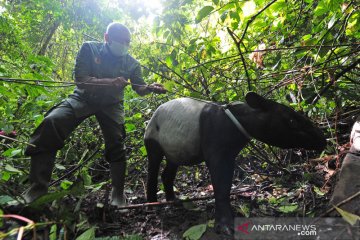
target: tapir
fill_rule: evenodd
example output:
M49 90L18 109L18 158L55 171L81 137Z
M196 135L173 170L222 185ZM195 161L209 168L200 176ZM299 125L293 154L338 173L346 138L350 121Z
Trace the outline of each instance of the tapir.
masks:
M301 114L286 106L265 98L253 92L249 92L245 97L246 102L235 102L225 105L188 98L175 99L160 105L154 113L147 126L145 132L144 141L148 156L147 202L157 202L157 190L159 166L165 155L166 165L162 174L162 179L167 202L175 199L173 184L179 165L193 165L204 161L209 169L215 197L215 223L216 231L231 235L233 231L233 216L230 203L230 193L234 169L235 158L243 147L253 138L267 144L283 148L302 148L310 150L323 150L326 144L326 140L321 130L315 126L311 121Z

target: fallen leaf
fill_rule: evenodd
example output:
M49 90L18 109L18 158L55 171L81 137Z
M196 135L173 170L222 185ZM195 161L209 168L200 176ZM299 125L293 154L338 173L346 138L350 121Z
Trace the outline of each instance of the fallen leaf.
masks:
M206 191L213 191L213 186L211 184L206 187Z
M353 214L335 206L334 206L337 211L338 211L345 221L352 225L352 226L356 224L355 223L359 220L360 220L360 216Z
M251 60L256 63L256 66L260 69L264 68L265 67L263 61L263 56L265 55L265 51L256 52L258 50L262 50L266 49L266 47L264 43L261 43L255 50L255 52L252 52L249 56L250 60Z

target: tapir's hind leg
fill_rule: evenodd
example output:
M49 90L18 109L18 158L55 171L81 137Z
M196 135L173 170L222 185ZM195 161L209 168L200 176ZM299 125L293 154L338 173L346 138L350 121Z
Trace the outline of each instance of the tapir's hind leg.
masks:
M157 194L158 176L160 164L162 160L164 155L162 150L160 146L157 142L157 141L150 139L145 139L145 146L147 151L148 159L148 169L147 190L147 201L150 202L156 202L157 200Z
M173 187L178 167L178 166L169 161L168 160L165 168L162 174L162 179L164 186L165 193L166 195L166 200L168 201L172 201L176 199Z

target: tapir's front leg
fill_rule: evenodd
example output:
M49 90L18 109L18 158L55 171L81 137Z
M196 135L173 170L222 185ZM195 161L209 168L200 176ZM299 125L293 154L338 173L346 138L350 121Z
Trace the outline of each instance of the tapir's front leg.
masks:
M237 155L242 148L247 143L247 139L242 136L239 131L229 118L226 115L222 109L209 104L204 109L200 119L201 125L201 146L204 158L209 169L214 190L216 208L215 209L215 214L216 230L226 234L233 234L233 215L230 203L230 193L234 169L234 162Z
M230 192L231 188L234 169L234 158L228 154L219 152L210 156L206 157L206 162L210 172L211 180L213 186L215 198L215 228L217 232L220 232L228 235L232 235L234 231L233 226L233 214L231 209L230 200Z

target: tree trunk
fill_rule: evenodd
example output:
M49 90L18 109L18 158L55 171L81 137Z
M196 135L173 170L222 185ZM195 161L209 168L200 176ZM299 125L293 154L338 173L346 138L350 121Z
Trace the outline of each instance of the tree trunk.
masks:
M50 41L58 27L59 27L60 23L60 21L56 20L58 21L55 21L52 27L51 27L49 35L47 37L41 47L40 52L39 50L38 55L45 55L46 51Z

